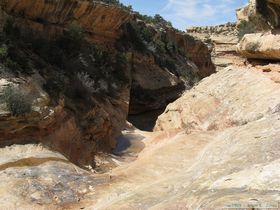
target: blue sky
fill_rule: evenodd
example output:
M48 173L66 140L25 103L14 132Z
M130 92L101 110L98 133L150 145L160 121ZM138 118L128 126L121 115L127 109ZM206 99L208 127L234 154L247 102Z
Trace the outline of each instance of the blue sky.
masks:
M119 0L126 5L133 5L134 10L138 11L143 14L149 15L160 14L166 19L172 22L173 26L182 30L186 30L186 27L195 26L211 25L215 25L227 22L232 22L236 20L235 11L238 8L246 4L249 0Z

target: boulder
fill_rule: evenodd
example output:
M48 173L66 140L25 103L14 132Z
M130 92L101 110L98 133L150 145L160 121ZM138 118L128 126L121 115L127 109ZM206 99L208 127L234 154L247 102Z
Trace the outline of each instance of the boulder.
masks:
M248 58L258 59L273 60L280 60L280 34L274 34L270 32L266 33L264 33L246 34L239 43L237 49L237 50L243 57Z

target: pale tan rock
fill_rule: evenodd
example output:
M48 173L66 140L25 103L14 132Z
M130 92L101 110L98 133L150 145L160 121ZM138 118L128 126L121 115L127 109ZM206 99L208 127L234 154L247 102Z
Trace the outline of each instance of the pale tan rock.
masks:
M90 38L92 41L99 42L111 42L118 39L121 31L120 28L123 23L132 18L131 14L123 10L122 8L110 5L102 4L92 1L68 1L58 0L54 1L36 0L11 0L5 1L5 10L7 13L14 12L23 14L25 18L19 18L15 19L17 25L21 30L26 32L29 30L33 32L35 36L39 35L48 38L52 38L63 32L61 31L75 20L83 29L92 34ZM39 21L36 20L42 20L43 24Z
M119 166L111 171L102 175L91 175L72 165L62 155L50 151L40 146L31 145L7 147L0 149L0 192L1 208L22 209L105 209L111 210L118 209L199 209L204 210L225 208L235 204L250 205L268 204L275 207L280 199L279 193L280 189L279 181L280 151L279 137L280 133L280 111L279 84L267 77L265 72L245 68L229 67L205 79L193 89L187 92L182 98L171 104L160 118L158 125L167 130L151 133L135 132L147 138L141 142L146 146L134 161L129 163L122 163L115 160ZM208 126L214 122L215 126ZM132 144L137 147L137 142ZM173 112L172 117L169 112Z
M158 130L164 130L172 128L182 128L190 130L217 130L238 125L242 125L255 120L262 118L280 102L278 84L274 83L261 72L245 69L247 68L229 67L213 75L208 78L203 80L199 85L188 91L178 100L168 106L163 114L158 119L155 129Z
M238 21L237 25L240 26L241 24L248 23L252 26L253 26L256 31L265 31L271 29L275 29L279 28L280 24L279 8L280 2L277 0L249 0L249 2L245 7L237 9L237 17Z
M237 45L239 41L238 35L238 31L235 23L226 23L226 24L214 26L206 27L194 27L187 29L187 33L203 41L208 47L212 52L211 53L212 60L216 67L216 70L219 71L224 68L230 65L235 64L239 65L243 63L244 59L242 58L236 53Z
M93 194L87 198L87 209L184 209L222 209L229 205L240 204L260 204L269 203L276 206L279 199L279 157L279 144L278 139L280 120L274 117L258 120L245 125L227 129L223 131L194 133L189 135L180 132L175 137L161 136L161 141L156 141L143 151L138 159L132 163L114 170L111 174L114 180L110 186L99 186ZM150 140L158 138L154 136Z
M77 204L84 194L90 192L90 187L101 181L102 182L107 179L99 180L93 177L87 172L70 163L65 157L58 153L49 150L40 145L26 144L28 145L14 145L10 147L1 148L0 163L0 175L1 179L0 184L0 209L35 209L45 209L58 209L69 208L70 204Z
M280 58L280 34L275 34L268 32L266 33L261 33L249 34L245 35L239 43L238 46L237 51L243 56L247 58L262 59L279 60Z

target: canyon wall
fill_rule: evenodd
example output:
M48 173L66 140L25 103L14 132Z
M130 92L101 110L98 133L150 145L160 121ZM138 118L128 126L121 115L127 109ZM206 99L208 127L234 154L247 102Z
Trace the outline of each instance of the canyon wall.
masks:
M279 32L280 22L279 24L280 18L279 16L280 12L280 2L272 0L268 0L264 1L249 1L249 4L244 8L237 11L237 15L239 23L245 31L249 29L251 33L245 34L238 46L238 51L243 57L251 59L256 59L278 61L280 60L279 52L279 48L278 41L280 37Z
M207 47L201 42L179 32L169 26L146 23L138 19L137 15L123 7L92 1L72 0L68 1L60 0L11 0L1 2L1 27L4 38L2 46L8 52L3 59L3 77L1 85L3 98L8 87L22 89L28 96L32 95L31 99L28 98L31 109L29 114L22 116L15 115L8 109L5 99L1 105L1 139L2 145L9 145L15 143L41 142L62 153L73 162L81 166L88 165L95 166L94 155L99 151L109 151L115 146L115 138L126 125L127 114L136 114L163 108L170 102L179 97L182 91L190 88L202 78L216 72ZM18 69L16 73L12 72L15 65Z
M187 29L187 33L193 36L207 44L209 49L212 51L211 56L212 56L212 60L216 67L218 71L230 65L235 64L241 64L244 60L236 52L239 39L238 35L239 35L238 29L235 23L227 23L220 25L215 26L197 27L191 27Z

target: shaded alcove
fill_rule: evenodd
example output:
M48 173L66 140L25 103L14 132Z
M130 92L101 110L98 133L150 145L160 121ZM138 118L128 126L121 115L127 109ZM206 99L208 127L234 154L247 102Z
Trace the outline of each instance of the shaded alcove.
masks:
M164 106L165 107L155 110L153 110L142 113L136 114L129 114L127 120L137 128L144 131L153 131L153 129L159 116L163 113L166 107Z

